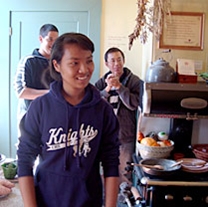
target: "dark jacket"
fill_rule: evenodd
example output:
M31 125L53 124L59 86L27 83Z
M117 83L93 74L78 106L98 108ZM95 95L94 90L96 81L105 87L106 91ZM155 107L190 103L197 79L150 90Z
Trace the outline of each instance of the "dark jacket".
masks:
M142 82L142 81L127 68L124 68L124 72L121 78L122 85L119 90L117 90L118 95L119 95L117 116L119 121L120 126L119 139L121 143L124 143L135 142L136 137L137 119L137 114L138 108L140 101L140 93ZM106 77L112 72L109 71L100 79L95 83L96 88L100 89L101 96L105 98L108 102L110 97L110 93L108 93L104 90L107 85L105 81Z
M119 155L118 126L118 121L110 105L100 97L100 94L95 87L89 84L86 90L85 96L81 103L75 106L70 105L63 97L61 92L62 82L53 82L49 93L34 100L20 123L21 134L19 148L17 152L18 158L18 176L32 176L32 167L36 157L39 153L41 162L37 168L35 181L37 200L40 207L102 207L102 185L99 168L101 162L103 166L104 173L104 177L118 176Z
M49 67L49 63L48 59L47 59L38 52L38 49L35 49L32 54L32 55L25 56L25 57L21 59L18 65L14 80L14 89L17 95L19 95L22 91L25 86L29 88L40 89L46 89L45 85L42 82L42 76L44 71ZM20 119L24 115L28 108L32 100L23 99L19 99L18 108L18 119ZM52 83L52 78L51 81Z

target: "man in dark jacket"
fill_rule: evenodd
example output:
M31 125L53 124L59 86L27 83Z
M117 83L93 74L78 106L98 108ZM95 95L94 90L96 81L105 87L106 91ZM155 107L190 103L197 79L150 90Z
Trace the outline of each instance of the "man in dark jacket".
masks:
M105 63L109 70L104 76L95 83L95 86L99 89L102 96L104 98L111 104L118 119L120 127L119 135L119 139L121 144L120 149L120 182L128 181L125 175L126 173L125 168L127 165L125 163L132 160L132 155L135 150L136 135L137 121L137 114L140 98L140 89L142 81L128 69L129 68L124 67L125 59L123 52L118 48L113 47L108 50L105 54Z
M38 97L43 95L49 91L42 82L42 76L44 71L48 68L49 64L50 55L52 46L54 42L58 36L58 30L55 25L49 24L44 24L40 29L39 34L40 48L33 51L32 55L28 55L22 58L19 63L17 69L14 81L14 89L19 99L18 108L18 113L17 117L19 122L20 120L26 112L32 100Z

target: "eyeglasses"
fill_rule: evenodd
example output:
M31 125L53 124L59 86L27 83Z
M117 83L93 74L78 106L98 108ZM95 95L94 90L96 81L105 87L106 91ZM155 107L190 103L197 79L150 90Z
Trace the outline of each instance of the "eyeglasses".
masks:
M48 42L54 42L56 39L52 37L47 36L46 35L44 39Z
M120 58L116 59L112 59L109 61L107 62L110 64L115 64L117 61L117 63L121 63L122 61L122 59Z

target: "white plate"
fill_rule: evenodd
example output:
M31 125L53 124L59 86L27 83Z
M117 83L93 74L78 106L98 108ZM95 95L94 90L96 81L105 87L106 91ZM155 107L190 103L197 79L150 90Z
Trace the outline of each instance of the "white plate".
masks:
M206 163L206 161L200 159L190 158L183 158L176 161L184 160L183 161L181 164L182 168L183 171L193 173L201 173L208 172L208 163Z
M0 163L2 163L6 158L6 156L2 154L0 154L1 156Z

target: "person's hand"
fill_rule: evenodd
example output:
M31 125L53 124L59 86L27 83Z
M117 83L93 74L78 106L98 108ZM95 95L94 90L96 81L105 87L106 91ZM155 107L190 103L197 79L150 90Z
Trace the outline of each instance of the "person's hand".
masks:
M121 85L120 80L119 82L119 77L116 76L112 74L109 74L106 79L105 82L106 80L107 85L106 90L107 92L111 90L112 87L116 88L114 89L119 89Z
M12 190L12 189L15 185L9 181L8 180L0 179L0 195L5 195L9 194Z
M112 87L112 78L114 77L112 73L110 74L109 74L105 80L105 81L107 84L107 86Z
M105 89L108 93L111 89L112 87L112 85L111 80L113 76L113 74L109 74L105 80L105 81L107 85Z
M119 80L119 77L115 76L112 78L112 87L113 87L117 90L120 88L121 84Z

